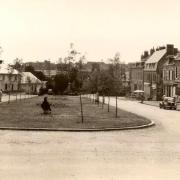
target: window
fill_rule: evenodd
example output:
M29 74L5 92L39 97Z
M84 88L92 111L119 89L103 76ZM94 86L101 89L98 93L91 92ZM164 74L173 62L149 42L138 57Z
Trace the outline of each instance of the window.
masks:
M9 89L8 88L7 82L5 85L5 90Z
M175 67L175 79L177 79L177 73L178 75L177 68L177 67Z
M175 80L175 73L176 72L172 71L172 80Z

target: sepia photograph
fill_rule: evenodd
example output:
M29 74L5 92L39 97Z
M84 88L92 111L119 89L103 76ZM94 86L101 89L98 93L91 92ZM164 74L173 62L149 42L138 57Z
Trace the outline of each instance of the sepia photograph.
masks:
M0 180L180 180L180 23L180 0L174 0L28 0L0 0Z

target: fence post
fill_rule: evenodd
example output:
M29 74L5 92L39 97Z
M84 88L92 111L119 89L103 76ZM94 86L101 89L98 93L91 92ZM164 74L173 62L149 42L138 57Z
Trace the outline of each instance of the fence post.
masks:
M109 106L110 102L110 96L108 96L108 112L110 112L110 104Z
M8 100L8 105L10 102L10 91L9 89Z
M83 124L84 121L83 112L82 101L81 92L80 95L80 100L81 112L81 118Z
M116 119L118 115L117 102L117 94L116 96Z
M102 110L104 107L104 95L103 93L102 100Z

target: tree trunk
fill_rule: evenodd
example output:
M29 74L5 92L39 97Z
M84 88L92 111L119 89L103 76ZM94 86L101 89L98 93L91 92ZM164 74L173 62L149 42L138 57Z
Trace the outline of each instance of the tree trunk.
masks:
M110 96L108 96L108 112L110 112Z
M10 103L10 90L9 93L8 103Z
M117 94L116 96L116 119L118 115L117 102Z

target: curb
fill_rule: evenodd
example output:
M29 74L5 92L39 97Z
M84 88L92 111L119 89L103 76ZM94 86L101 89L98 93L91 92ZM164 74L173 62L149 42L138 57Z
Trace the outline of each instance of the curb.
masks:
M129 130L138 129L147 128L155 125L155 124L152 120L149 124L138 126L133 126L121 128L116 127L104 128L83 128L85 129L81 128L82 129L76 128L78 129L72 128L26 128L10 127L0 127L0 130L8 130L25 131L56 131L73 132L85 132L106 131L110 131L125 130Z
M146 103L143 103L143 104L156 107L160 107L158 105L154 105Z

